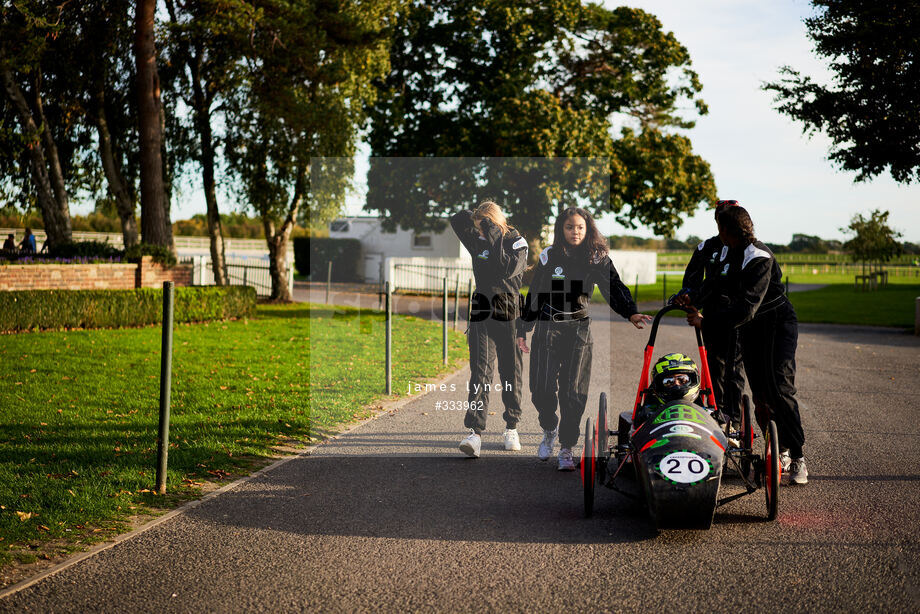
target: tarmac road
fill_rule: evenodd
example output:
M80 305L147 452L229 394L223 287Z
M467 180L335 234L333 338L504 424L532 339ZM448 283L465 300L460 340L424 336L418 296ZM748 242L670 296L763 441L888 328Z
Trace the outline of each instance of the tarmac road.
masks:
M534 410L526 395L522 453L501 449L501 406L495 394L481 460L463 459L455 448L462 435L460 411L435 410L435 401L465 400L466 369L445 381L457 391L431 393L254 479L0 601L0 612L507 611L685 611L904 612L920 610L920 466L917 400L920 387L920 339L890 329L803 325L800 332L798 385L807 434L808 486L781 488L779 520L766 523L762 491L719 509L711 531L653 531L640 507L612 491L600 489L593 519L582 518L579 473L560 473L534 456L540 435ZM594 324L595 359L588 413L595 414L599 392L608 391L613 409L631 409L646 334L598 307ZM655 355L677 350L696 353L691 332L680 320L668 318L659 332ZM726 494L739 486L731 478L723 484Z

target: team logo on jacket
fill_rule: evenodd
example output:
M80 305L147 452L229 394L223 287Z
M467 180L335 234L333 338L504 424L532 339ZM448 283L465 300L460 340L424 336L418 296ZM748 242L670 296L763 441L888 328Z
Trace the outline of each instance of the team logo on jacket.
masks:
M724 266L722 271L721 274L723 276L727 275L729 270L730 264L728 263L727 262Z
M557 266L554 271L554 273L552 276L553 279L564 279L565 277L564 273L563 272L563 268Z
M488 259L490 253L488 249L486 251L485 249L482 253L478 255L479 258L484 259Z

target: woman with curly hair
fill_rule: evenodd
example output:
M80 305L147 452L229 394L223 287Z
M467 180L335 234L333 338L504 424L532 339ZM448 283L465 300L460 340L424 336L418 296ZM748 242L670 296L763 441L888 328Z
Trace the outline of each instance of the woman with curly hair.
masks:
M597 228L591 215L583 208L568 208L555 221L554 242L542 252L526 299L518 334L518 344L522 352L529 352L525 335L536 327L533 337L533 355L530 362L530 388L544 436L538 450L538 459L547 460L552 454L557 436L559 440L558 467L559 471L573 471L575 467L572 451L578 440L581 419L586 405L592 362L592 342L588 305L596 284L611 308L638 328L651 321L650 317L639 313L628 289L622 282L608 254L607 241Z

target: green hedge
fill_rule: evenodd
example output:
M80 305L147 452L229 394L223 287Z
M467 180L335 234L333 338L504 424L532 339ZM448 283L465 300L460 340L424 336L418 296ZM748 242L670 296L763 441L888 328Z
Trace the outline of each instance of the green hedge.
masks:
M328 263L333 261L332 280L336 282L355 282L360 283L364 281L364 260L363 249L359 240L354 239L321 238L299 237L294 239L295 267L300 275L310 275L311 281L326 281Z
M137 289L133 290L37 290L0 292L0 331L18 331L34 329L86 328L114 328L155 324L162 322L162 289ZM254 288L238 286L224 287L176 287L173 319L177 322L195 322L233 318L253 317L257 297Z

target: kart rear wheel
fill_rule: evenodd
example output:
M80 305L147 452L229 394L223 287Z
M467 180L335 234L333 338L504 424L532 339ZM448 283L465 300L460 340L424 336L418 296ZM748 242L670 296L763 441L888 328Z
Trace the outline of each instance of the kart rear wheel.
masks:
M781 472L780 455L776 423L772 419L768 424L765 440L765 459L764 486L768 520L775 520L778 512L778 500Z
M595 430L590 417L586 422L584 447L581 462L581 476L583 485L584 497L584 514L586 518L592 517L593 512L596 472L595 445Z
M597 483L604 484L607 477L607 467L609 455L609 434L607 416L607 395L603 391L600 395L597 423L597 458L596 462L597 466Z
M741 425L740 426L740 445L744 450L740 457L740 467L743 475L750 476L751 462L751 457L753 453L753 413L750 399L747 395L743 395L742 400Z

